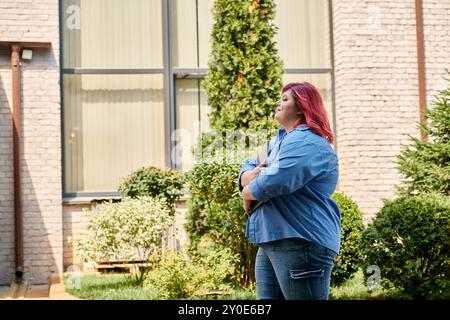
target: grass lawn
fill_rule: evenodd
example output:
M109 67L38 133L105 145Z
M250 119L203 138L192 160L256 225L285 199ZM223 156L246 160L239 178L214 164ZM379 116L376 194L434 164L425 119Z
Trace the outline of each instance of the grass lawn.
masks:
M395 290L391 290L379 289L370 291L365 284L364 275L362 270L357 271L353 277L345 282L342 286L338 287L332 287L330 291L330 300L388 300L405 299L409 298L404 296L401 293Z
M128 281L126 274L120 274L108 273L110 274L90 275L85 275L81 277L80 284L80 288L69 288L67 278L64 278L65 290L70 294L82 299L99 300L150 300L159 299L152 290L147 290L139 286ZM201 297L195 297L190 299L208 299L231 300L256 300L256 295L253 291L240 289L235 291L232 295L228 295Z
M154 292L143 288L128 281L125 274L119 274L109 273L111 274L91 275L85 275L81 277L80 284L80 288L70 288L66 279L64 279L67 292L82 299L105 300L149 300L158 299ZM331 288L330 296L330 300L345 300L400 299L408 299L395 290L379 290L369 291L364 282L364 277L362 271L358 271L354 277L341 286L336 288ZM202 297L195 297L191 299L255 300L256 296L254 290L244 290L240 289L229 295L225 295Z

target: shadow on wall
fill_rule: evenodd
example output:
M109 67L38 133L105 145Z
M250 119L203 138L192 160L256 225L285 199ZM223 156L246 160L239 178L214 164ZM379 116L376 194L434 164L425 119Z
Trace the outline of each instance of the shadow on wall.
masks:
M52 273L62 273L62 219L61 196L61 169L59 81L59 69L53 50L33 50L33 61L21 63L21 165L24 249L24 280L31 284L48 283ZM0 54L1 79L0 86L0 129L0 245L0 283L9 284L14 278L15 265L14 242L14 188L13 165L12 110L12 75L9 61L10 55L9 50Z
M6 48L0 48L0 285L9 284L14 273L14 266L15 262L14 253L14 211L13 182L12 119L11 107L9 101L11 97L10 93L12 80L10 67L9 52Z

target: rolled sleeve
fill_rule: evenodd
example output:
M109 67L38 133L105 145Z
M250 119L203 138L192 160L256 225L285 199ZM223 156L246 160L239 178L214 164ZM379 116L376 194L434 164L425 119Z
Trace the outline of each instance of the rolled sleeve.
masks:
M241 177L243 173L249 170L253 170L257 165L257 159L255 156L254 158L250 158L246 160L242 166L238 175L238 179L237 184L238 182L239 191L242 192L243 188L241 184Z
M255 179L249 184L248 189L249 187L249 192L259 201L265 202L265 201L269 200L272 196L263 189L260 186L257 179Z

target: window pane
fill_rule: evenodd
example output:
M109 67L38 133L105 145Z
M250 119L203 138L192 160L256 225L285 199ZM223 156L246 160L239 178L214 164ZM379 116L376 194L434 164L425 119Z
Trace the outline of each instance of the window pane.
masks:
M177 157L176 161L179 168L183 171L189 170L194 165L194 159L192 155L192 147L196 146L200 132L209 131L209 123L208 116L209 108L204 91L200 86L200 80L196 79L178 79L176 83L176 122L177 132L176 139Z
M163 75L64 75L64 96L65 186L65 192L98 192L117 191L121 179L140 167L149 166L165 167L164 142Z
M213 22L213 16L212 11L214 0L174 0L172 9L173 37L172 43L173 53L173 62L175 67L184 68L206 68L210 50L210 38Z
M324 74L283 74L283 83L286 84L292 82L308 82L314 85L319 90L322 97L325 108L326 109L331 128L333 129L333 113L332 105L333 107L332 94L332 85L331 74L326 73Z
M279 54L284 63L285 68L327 68L331 67L331 53L329 27L328 0L275 0L277 7L276 12L275 25L279 28L277 32L276 41L278 45Z
M163 66L162 49L162 17L161 0L63 0L63 14L64 20L63 25L64 47L64 67L105 68L159 68Z
M199 29L199 68L208 68L208 61L211 48L210 40L211 36L212 28L214 21L212 10L214 2L214 0L199 0L198 3L198 13L199 17L198 22L199 26L198 31Z
M173 62L175 67L192 68L196 68L198 64L197 61L197 41L196 18L196 0L175 0L172 7L173 35L172 45L173 47Z

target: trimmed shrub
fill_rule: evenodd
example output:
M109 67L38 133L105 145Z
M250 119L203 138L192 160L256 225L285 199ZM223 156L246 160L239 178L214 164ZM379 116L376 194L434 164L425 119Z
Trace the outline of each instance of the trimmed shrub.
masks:
M166 203L162 200L149 197L140 197L136 199L125 198L120 202L115 203L111 201L103 203L91 210L83 210L88 216L88 222L85 233L78 239L73 241L77 255L82 261L89 262L126 261L135 260L146 261L159 254L162 238L165 232L173 223L174 219L169 210Z
M344 194L336 192L331 196L336 202L341 212L341 224L342 228L341 237L341 245L340 254L336 257L335 265L332 272L331 281L331 286L338 286L342 284L354 274L360 267L361 260L360 245L361 236L364 229L363 218L363 213L352 199Z
M439 194L422 194L415 196L406 195L392 201L385 201L384 206L378 214L373 222L363 233L362 250L366 266L375 265L381 269L381 284L385 287L395 287L415 298L423 298L438 297L449 293L450 287L450 198Z
M177 171L169 169L170 170L164 170L154 167L145 167L147 168L142 168L134 172L124 179L119 187L118 191L121 192L124 197L129 197L133 198L147 196L164 199L168 205L172 213L174 213L176 201L183 195L183 191L184 181L182 175Z

